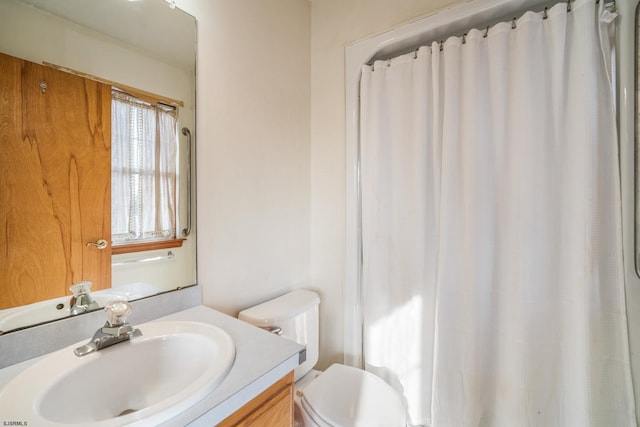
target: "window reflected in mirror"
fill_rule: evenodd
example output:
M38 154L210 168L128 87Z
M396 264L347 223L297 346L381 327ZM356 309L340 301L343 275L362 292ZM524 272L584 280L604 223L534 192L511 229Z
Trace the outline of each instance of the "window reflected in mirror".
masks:
M176 212L176 187L178 144L178 106L159 103L152 104L139 98L114 89L112 96L112 239L113 245L118 247L121 253L125 253L127 245L139 243L175 240L177 219Z

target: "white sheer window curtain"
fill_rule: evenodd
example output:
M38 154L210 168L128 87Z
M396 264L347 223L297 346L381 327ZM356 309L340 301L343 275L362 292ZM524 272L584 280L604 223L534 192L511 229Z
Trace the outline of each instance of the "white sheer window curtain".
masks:
M635 426L635 411L631 381L622 259L620 182L613 96L605 58L608 47L595 0L576 0L569 11L565 2L549 9L546 15L527 11L515 24L504 22L485 31L472 30L464 37L451 37L442 45L423 46L417 52L363 67L361 85L361 162L363 257L364 367L380 375L403 394L412 423L437 427L590 426Z
M112 237L114 244L145 240L172 239L176 234L176 196L177 116L175 108L160 104L150 105L142 100L114 90L112 101Z

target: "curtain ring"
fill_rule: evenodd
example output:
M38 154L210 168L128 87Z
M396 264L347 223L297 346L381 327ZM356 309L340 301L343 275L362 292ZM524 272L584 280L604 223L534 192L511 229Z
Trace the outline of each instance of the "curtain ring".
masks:
M439 43L439 49L442 53L443 49L443 43L445 42L441 41Z
M462 44L466 44L466 39L467 33L464 33L462 36Z
M567 12L571 12L571 0L567 0Z
M511 28L513 29L516 29L517 27L516 23L516 19L515 16L512 20L512 24Z
M486 38L488 37L488 32L490 27L488 26L487 26L484 32L484 33L483 37Z
M418 54L419 48L417 48L416 50L415 48L414 55L414 59L417 59L418 58Z
M545 19L545 21L548 17L548 7L545 7L544 10L543 15L543 19Z

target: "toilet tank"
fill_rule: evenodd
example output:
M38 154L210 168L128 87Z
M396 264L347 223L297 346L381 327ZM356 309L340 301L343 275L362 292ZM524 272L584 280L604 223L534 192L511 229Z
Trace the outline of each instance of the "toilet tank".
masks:
M276 298L244 310L239 313L238 319L268 330L272 328L281 328L281 336L306 346L306 360L295 369L295 377L296 381L310 371L317 364L319 349L319 308L320 298L315 292L304 290L296 290Z

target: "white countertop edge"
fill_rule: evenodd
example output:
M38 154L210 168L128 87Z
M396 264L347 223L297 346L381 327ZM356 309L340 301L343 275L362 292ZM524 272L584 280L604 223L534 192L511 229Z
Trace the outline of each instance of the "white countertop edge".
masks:
M298 355L294 355L267 373L221 403L188 425L190 427L209 427L222 421L234 413L252 400L298 366Z

